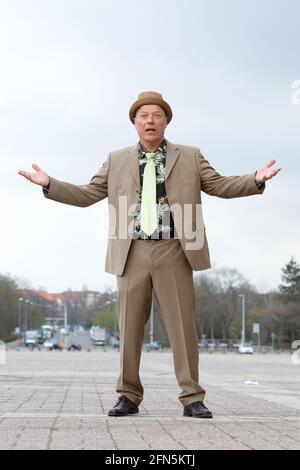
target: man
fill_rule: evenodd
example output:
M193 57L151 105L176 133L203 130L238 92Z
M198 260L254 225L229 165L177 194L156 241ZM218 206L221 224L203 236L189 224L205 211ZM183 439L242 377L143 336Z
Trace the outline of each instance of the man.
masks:
M87 185L75 185L61 181L49 176L34 163L34 173L19 170L19 174L34 183L42 186L45 197L62 203L85 207L108 197L109 207L109 236L106 260L106 271L116 275L118 288L118 318L120 330L120 364L121 368L116 390L120 394L117 402L109 412L109 416L123 416L136 413L143 398L143 388L139 375L140 359L144 336L144 328L150 313L153 289L159 305L168 334L173 353L175 371L178 383L182 390L179 396L184 416L211 418L212 414L204 404L205 390L199 385L198 368L198 342L195 324L193 270L201 270L210 268L209 254L201 208L201 190L208 194L224 198L240 197L263 193L266 181L277 174L281 168L273 169L274 159L257 171L243 176L221 176L205 159L198 148L173 144L164 138L165 130L172 118L172 109L158 92L142 92L130 108L129 116L139 135L138 145L111 152L106 161Z

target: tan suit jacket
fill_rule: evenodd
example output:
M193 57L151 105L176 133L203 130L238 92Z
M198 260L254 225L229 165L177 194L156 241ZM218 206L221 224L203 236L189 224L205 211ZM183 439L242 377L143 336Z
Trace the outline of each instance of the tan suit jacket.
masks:
M232 198L264 193L265 185L258 189L255 180L255 172L241 176L222 176L215 170L203 156L198 148L184 145L178 145L167 141L167 149L165 183L168 200L173 214L176 231L180 234L180 242L187 258L193 270L203 270L211 267L208 247L203 220L197 216L197 208L201 207L201 190L210 195L224 198ZM105 268L107 272L119 275L123 273L132 238L131 236L124 237L124 233L120 234L120 225L124 223L132 229L134 216L134 211L138 198L140 187L140 181L137 144L129 147L111 152L99 170L87 185L75 185L50 177L50 191L43 189L45 197L63 203L83 207L91 205L107 197L109 205L109 232ZM183 229L184 212L188 205L191 216L188 230ZM201 240L201 244L193 244L197 237Z

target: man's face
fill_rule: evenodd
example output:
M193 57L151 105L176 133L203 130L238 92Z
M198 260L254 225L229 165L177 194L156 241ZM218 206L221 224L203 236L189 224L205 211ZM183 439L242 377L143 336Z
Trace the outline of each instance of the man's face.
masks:
M164 136L164 132L167 125L167 118L164 109L157 105L143 105L137 110L136 115L134 119L134 124L137 131L142 142L144 142L149 145L159 144L162 140Z

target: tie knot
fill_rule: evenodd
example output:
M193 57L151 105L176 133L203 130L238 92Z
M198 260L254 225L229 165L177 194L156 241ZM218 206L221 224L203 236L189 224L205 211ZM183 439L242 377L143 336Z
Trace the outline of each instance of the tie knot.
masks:
M147 152L146 155L147 161L154 161L155 159L155 155L159 152Z

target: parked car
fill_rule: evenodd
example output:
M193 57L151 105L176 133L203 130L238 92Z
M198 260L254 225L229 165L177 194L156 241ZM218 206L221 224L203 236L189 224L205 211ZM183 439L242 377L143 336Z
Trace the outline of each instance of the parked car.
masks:
M44 348L45 348L51 351L54 350L62 350L63 348L62 344L61 343L54 340L46 339L43 344Z
M254 351L253 347L251 343L242 343L244 344L240 344L239 349L239 353L244 354L253 354L254 352Z
M102 328L98 326L92 326L90 330L90 337L92 340L94 344L94 346L105 346L107 343L107 332L105 328Z
M81 351L82 348L81 345L72 343L68 348L68 351Z
M53 341L49 339L46 339L43 344L44 348L47 349L52 350L53 348Z
M147 343L145 346L147 352L148 350L148 352L152 350L162 350L162 344L159 342L150 342L152 343Z
M25 346L27 347L34 348L38 343L38 332L35 330L27 330L25 334Z

